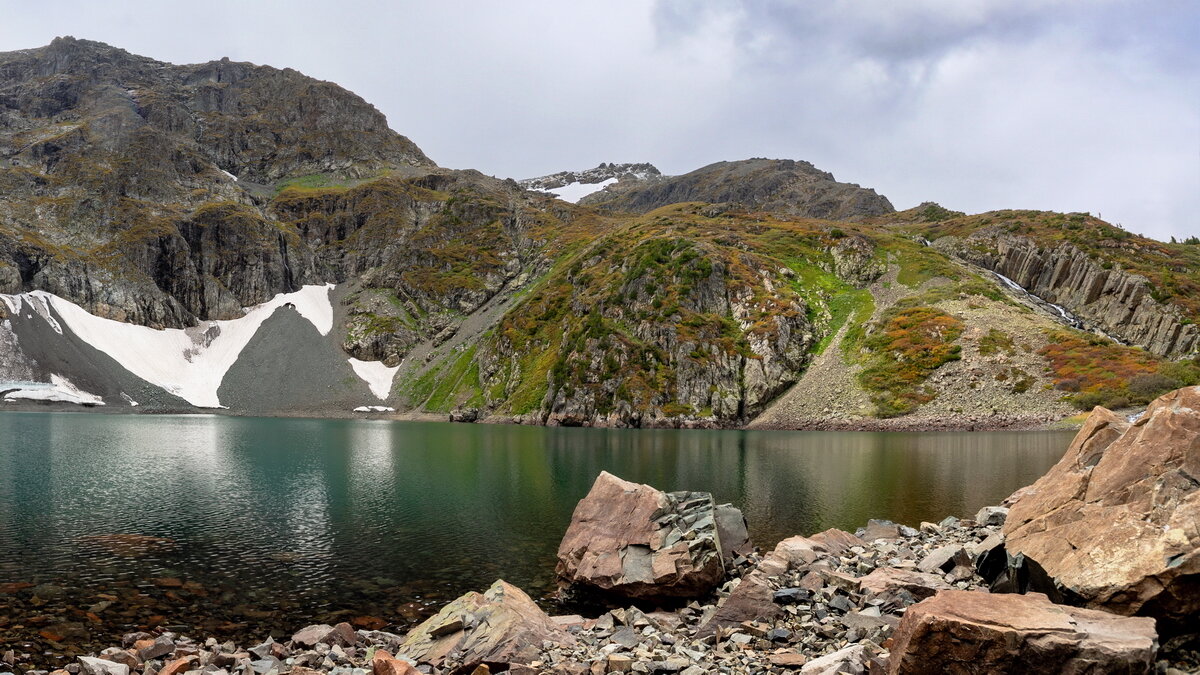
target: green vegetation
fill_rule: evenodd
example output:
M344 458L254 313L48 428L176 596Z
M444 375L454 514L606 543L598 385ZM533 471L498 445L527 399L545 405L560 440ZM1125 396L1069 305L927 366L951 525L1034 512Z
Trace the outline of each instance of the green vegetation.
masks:
M866 336L862 344L868 355L858 377L861 385L871 393L878 417L892 417L909 413L921 404L933 400L937 394L923 384L934 371L946 363L960 358L961 346L955 343L964 329L961 321L933 307L910 307L890 309Z
M1139 348L1123 346L1101 337L1077 331L1057 331L1051 335L1051 342L1038 352L1045 357L1056 389L1067 393L1067 399L1079 409L1088 410L1098 405L1111 409L1145 404L1162 394L1180 387L1200 383L1200 360L1166 361Z
M1013 340L1008 334L1001 330L994 328L990 328L987 334L978 340L978 350L981 355L988 356L1003 352L1010 355L1015 354L1015 348Z

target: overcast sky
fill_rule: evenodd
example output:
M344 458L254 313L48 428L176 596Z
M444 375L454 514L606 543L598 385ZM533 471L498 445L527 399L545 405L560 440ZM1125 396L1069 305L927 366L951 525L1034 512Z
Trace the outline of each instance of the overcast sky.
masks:
M41 46L59 34L103 41L139 54L181 64L229 58L295 69L348 87L385 112L391 124L441 165L518 178L612 162L651 161L666 173L682 173L717 160L762 156L808 160L842 180L874 187L902 210L929 199L968 213L1007 207L1093 212L1132 231L1162 238L1200 235L1200 4L1190 0L820 0L720 2L679 1L415 2L205 0L200 3L0 0L0 51Z

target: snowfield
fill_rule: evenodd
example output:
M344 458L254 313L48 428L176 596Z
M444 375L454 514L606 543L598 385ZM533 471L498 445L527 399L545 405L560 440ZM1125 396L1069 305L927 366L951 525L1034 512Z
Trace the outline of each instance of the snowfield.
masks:
M102 406L106 404L101 397L91 394L80 389L64 377L57 375L51 375L51 383L31 382L23 382L11 383L0 382L0 389L15 387L16 391L7 391L0 400L8 401L13 400L35 400L72 403L82 405L95 405Z
M348 362L354 371L363 381L367 383L372 393L381 400L386 400L390 393L394 377L401 366L388 367L378 361L364 361L354 358L349 358Z
M578 203L579 200L588 195L597 192L606 187L617 182L617 178L610 178L597 183L584 183L576 182L557 188L546 190L560 199L573 203Z
M155 329L94 316L74 303L42 291L35 291L17 296L0 296L12 312L22 311L26 305L44 318L61 334L61 328L47 309L51 307L78 338L111 357L131 373L199 407L212 408L223 407L217 393L224 377L265 320L281 307L291 305L324 336L332 330L333 308L328 295L334 284L306 286L293 293L281 294L262 304L246 309L244 316L230 320L201 322L198 326L184 329ZM68 391L64 385L55 384L58 392Z

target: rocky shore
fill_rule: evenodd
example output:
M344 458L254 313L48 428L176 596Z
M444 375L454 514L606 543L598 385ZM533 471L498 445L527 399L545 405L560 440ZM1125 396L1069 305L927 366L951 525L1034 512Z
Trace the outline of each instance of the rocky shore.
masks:
M51 675L255 675L329 673L388 675L671 673L985 673L1200 673L1200 597L1195 584L1200 571L1200 429L1200 387L1163 395L1133 424L1100 407L1093 412L1062 458L1041 480L969 519L950 518L913 527L874 519L854 533L832 530L783 540L770 553L751 548L741 512L700 492L665 493L603 472L578 506L558 551L559 597L578 614L550 616L520 589L503 581L455 600L404 635L328 623L304 627L285 640L248 645L163 633L131 633L116 645L57 670ZM38 673L39 654L0 653L0 672Z

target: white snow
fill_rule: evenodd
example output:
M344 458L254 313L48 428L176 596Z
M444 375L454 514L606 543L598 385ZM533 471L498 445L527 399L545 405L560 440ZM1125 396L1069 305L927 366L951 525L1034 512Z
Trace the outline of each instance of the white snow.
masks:
M353 411L362 413L369 412L393 412L396 410L392 407L380 406L360 406L353 409Z
M552 189L547 191L555 195L560 199L576 204L579 200L588 195L599 191L605 187L617 182L617 178L610 178L597 183L581 183L579 182L571 183L562 187Z
M15 383L17 390L9 392L3 396L3 400L34 400L63 402L84 405L106 405L101 397L81 390L66 378L52 373L50 383L31 382ZM0 383L0 388L6 388L4 383Z
M20 314L24 305L28 305L31 311L42 317L55 332L62 336L62 327L53 316L49 309L48 297L54 297L49 294L37 292L18 295L0 295L12 314ZM25 318L32 319L32 314L27 314Z
M199 407L222 407L216 392L224 377L263 322L282 306L291 305L324 336L332 330L333 308L328 295L334 284L306 286L294 293L280 294L263 304L246 309L245 316L230 320L204 322L193 328L159 330L94 316L75 304L43 291L36 291L20 296L34 307L39 302L54 309L74 334L87 343L110 356L131 373ZM48 311L45 315L48 321L54 321Z
M364 361L354 358L349 358L348 362L356 374L367 383L372 393L381 400L386 400L390 393L393 379L401 366L388 367L379 361Z
M125 393L121 391L121 397L128 402L131 407L136 407L140 404L132 398L132 397Z
M231 179L236 182L238 180L237 176L236 176L229 172L222 169L221 168L221 172L225 175Z

